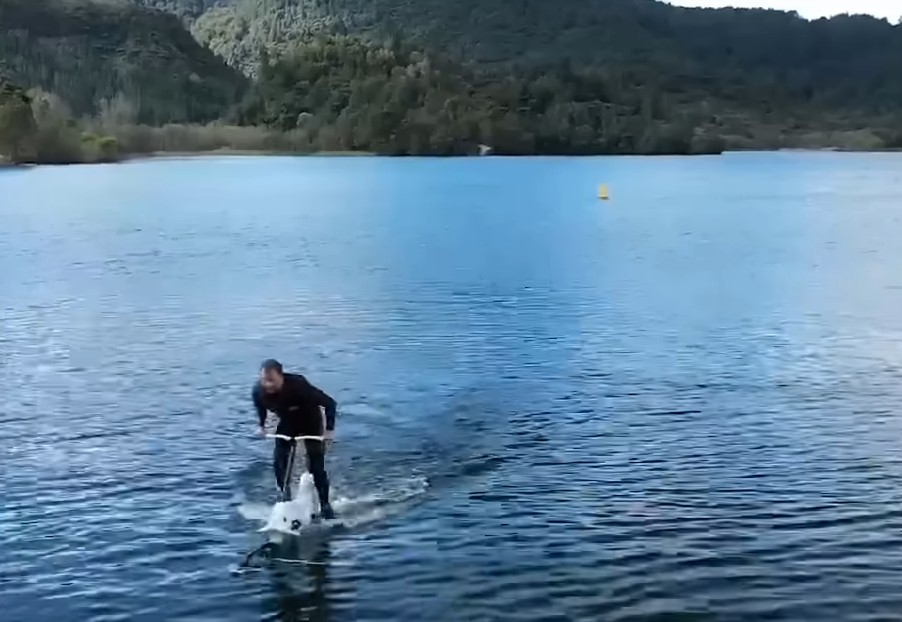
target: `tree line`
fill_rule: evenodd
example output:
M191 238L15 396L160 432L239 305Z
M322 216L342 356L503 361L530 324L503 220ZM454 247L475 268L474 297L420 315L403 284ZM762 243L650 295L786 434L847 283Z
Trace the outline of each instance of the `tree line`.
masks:
M381 46L350 36L318 37L273 60L264 56L254 87L231 115L234 122L295 131L306 137L311 150L371 151L380 153L454 155L478 153L483 145L500 154L589 154L622 153L662 154L719 153L724 143L704 126L702 117L649 85L636 84L632 75L612 76L597 70L577 70L568 66L515 72L461 65L403 44L397 38Z
M62 100L56 96L36 89L27 92L0 75L0 158L14 164L27 163L38 163L61 164L116 161L119 155L118 144L114 137L95 133L85 124L75 120Z

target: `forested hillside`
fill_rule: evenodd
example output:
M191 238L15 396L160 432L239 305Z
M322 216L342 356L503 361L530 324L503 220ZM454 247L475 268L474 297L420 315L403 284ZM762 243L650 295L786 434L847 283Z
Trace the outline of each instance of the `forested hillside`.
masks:
M60 96L76 114L96 114L105 106L113 104L136 120L149 123L212 120L223 114L238 99L244 79L191 37L178 19L165 13L138 8L124 0L0 0L0 68L17 83L27 88L39 87Z
M874 110L896 109L902 99L902 28L865 16L843 16L828 20L807 21L792 13L760 10L705 10L681 8L649 0L349 0L138 0L179 9L199 18L192 28L196 36L235 66L254 70L260 48L280 53L315 33L361 35L380 42L393 37L457 60L546 66L568 61L578 68L596 68L642 75L645 81L672 89L697 89L743 102L774 98L776 105L787 100Z
M390 154L470 154L491 150L509 154L710 153L728 149L800 147L878 149L902 147L902 27L859 15L810 22L790 13L772 11L683 9L652 0L133 0L0 0L0 69L24 90L36 122L35 151L41 161L98 161L115 153L226 148L286 151L356 150ZM213 121L214 127L148 126ZM20 99L6 111L21 114Z
M480 145L491 146L496 152L508 154L673 153L719 153L724 146L710 112L699 111L695 105L654 93L630 76L621 74L619 84L597 70L560 70L553 74L538 71L513 73L462 65L398 43L379 46L353 37L335 36L315 39L262 66L256 87L238 110L237 121L296 131L308 139L312 149L369 151L403 154L463 154L479 152Z

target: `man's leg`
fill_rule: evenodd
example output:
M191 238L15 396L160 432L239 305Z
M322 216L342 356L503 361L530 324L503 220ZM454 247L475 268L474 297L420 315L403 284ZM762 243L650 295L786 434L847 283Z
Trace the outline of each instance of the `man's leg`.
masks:
M322 441L316 441L306 440L305 445L308 471L312 474L319 498L322 512L324 518L332 518L334 515L329 500L329 483L328 476L325 469L325 455Z
M273 461L274 472L276 481L279 488L283 493L283 500L290 500L290 487L286 491L286 479L291 475L288 473L289 461L293 443L282 439L276 439L274 448Z

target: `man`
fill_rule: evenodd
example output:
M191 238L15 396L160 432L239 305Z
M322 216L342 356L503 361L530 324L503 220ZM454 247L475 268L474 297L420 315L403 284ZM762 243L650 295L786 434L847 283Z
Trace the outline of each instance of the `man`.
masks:
M325 441L304 440L308 469L313 476L320 502L322 518L333 519L335 515L329 501L329 482L325 467L325 453L333 438L336 412L336 401L306 380L302 375L284 373L282 365L278 361L270 359L261 364L259 381L255 385L252 393L254 405L257 411L261 434L265 436L265 425L268 411L275 413L279 420L276 434L293 437L300 436L323 436ZM293 443L282 439L276 439L274 451L274 470L277 483L284 494L290 475L287 470ZM325 410L325 426L321 409Z

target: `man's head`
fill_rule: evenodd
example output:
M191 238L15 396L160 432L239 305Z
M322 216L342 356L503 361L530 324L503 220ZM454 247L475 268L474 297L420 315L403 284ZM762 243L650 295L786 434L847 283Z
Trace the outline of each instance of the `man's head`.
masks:
M274 359L268 359L261 364L260 373L260 385L264 392L272 394L280 391L284 383L284 376L282 364Z

